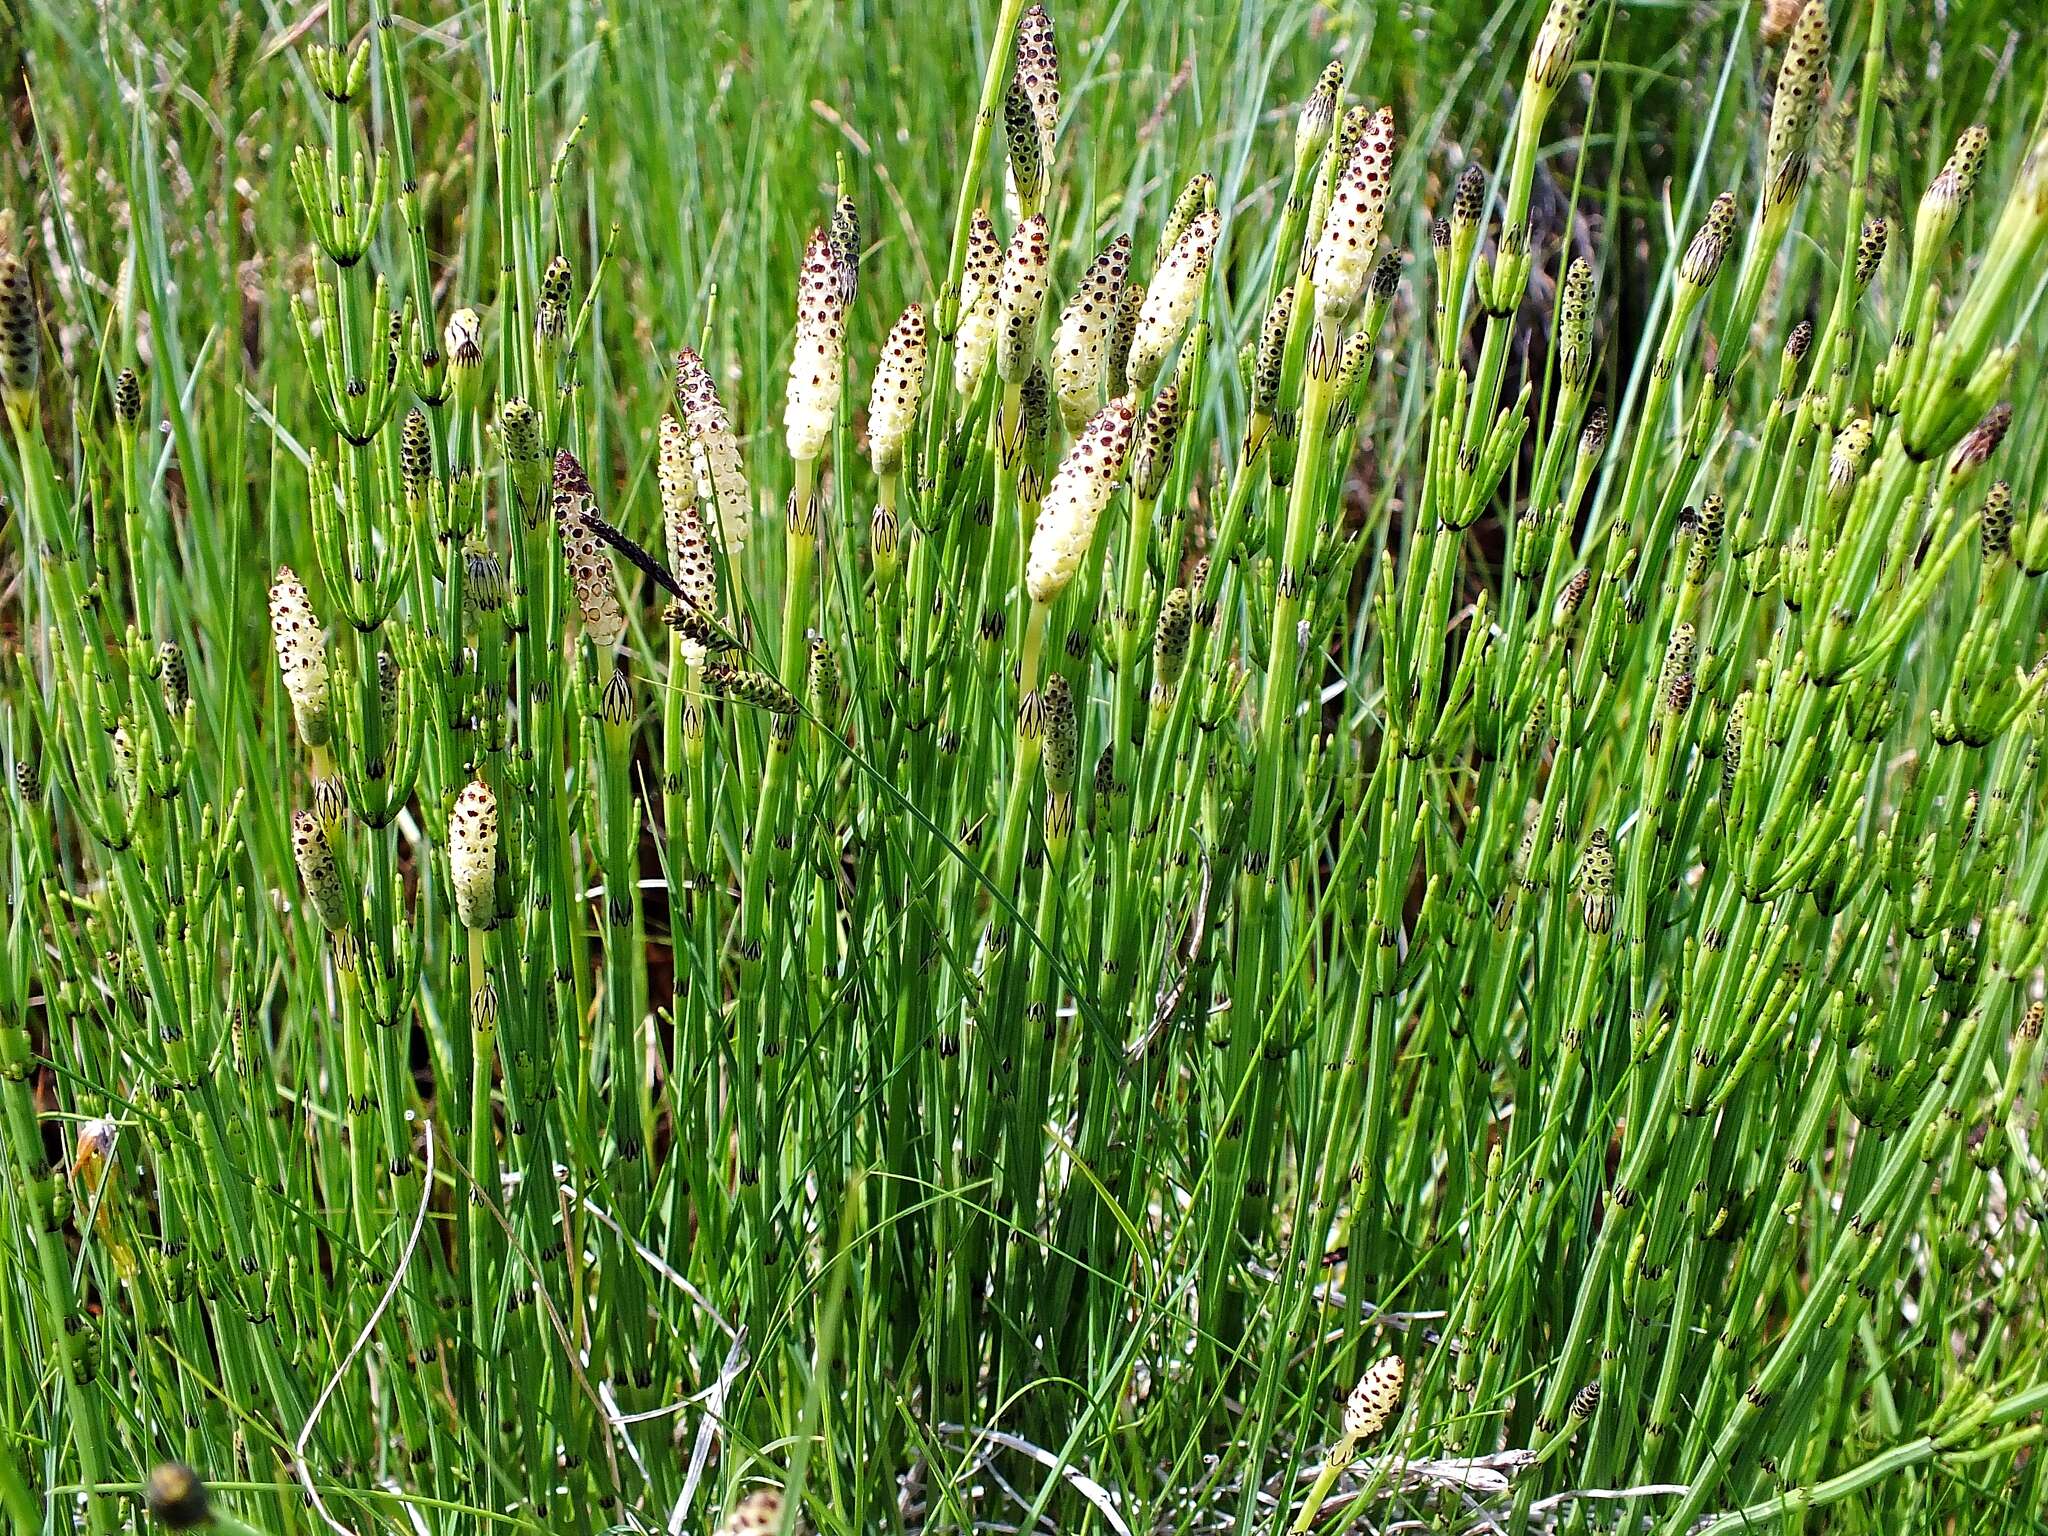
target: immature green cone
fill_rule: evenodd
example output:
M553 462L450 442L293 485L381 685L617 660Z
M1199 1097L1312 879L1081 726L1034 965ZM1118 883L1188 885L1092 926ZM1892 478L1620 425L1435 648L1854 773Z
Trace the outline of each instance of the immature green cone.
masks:
M1041 689L1039 721L1047 788L1042 823L1047 857L1056 862L1063 857L1072 836L1075 820L1073 787L1078 756L1077 725L1071 691L1064 678L1055 672Z
M1050 378L1043 364L1037 364L1026 376L1020 389L1019 404L1028 459L1026 473L1039 479L1025 499L1035 505L1042 492L1042 459L1050 438L1054 410Z
M536 496L546 475L546 461L537 416L530 404L521 397L506 399L500 411L499 436L502 452L520 503L532 515Z
M1536 508L1532 506L1524 509L1517 517L1511 555L1510 569L1518 579L1526 581L1535 575L1548 551L1548 543L1540 537L1546 525L1546 521Z
M544 353L557 346L566 338L573 278L571 266L565 256L557 253L548 263L541 278L535 314L535 342Z
M401 358L406 352L411 331L409 325L410 306L408 302L389 310L384 353L384 375L387 384L395 383L400 368ZM433 365L438 368L439 360L438 353L433 355ZM425 380L424 375L419 375L419 382L424 388ZM424 360L413 360L421 367L425 366Z
M1384 321L1397 295L1404 262L1403 254L1398 250L1391 250L1382 254L1376 263L1368 282L1367 299L1358 337L1369 347Z
M713 660L704 666L703 675L707 684L722 695L778 715L795 715L801 707L795 696L777 680L767 673Z
M416 407L408 411L401 424L399 461L402 491L408 504L416 504L424 498L433 475L433 463L431 433L425 414Z
M1314 253L1312 272L1317 320L1327 326L1344 324L1356 312L1375 259L1382 231L1394 157L1394 121L1391 108L1382 107L1370 118L1339 175Z
M173 641L164 641L159 645L156 655L156 671L166 712L174 721L183 715L190 696L188 663L182 647Z
M1725 501L1719 493L1713 493L1703 500L1696 518L1693 540L1687 555L1686 580L1692 586L1702 585L1710 572L1725 535L1726 522Z
M1347 1398L1342 1417L1343 1437L1353 1448L1381 1432L1393 1418L1399 1406L1405 1378L1405 1365L1399 1356L1387 1355L1369 1367Z
M1047 222L1043 215L1035 215L1019 225L1006 252L998 285L996 359L997 376L1006 384L1020 384L1032 367L1037 327L1051 275L1051 249Z
M1156 683L1163 692L1170 693L1180 682L1188 651L1192 626L1193 599L1187 588L1177 586L1168 591L1162 601L1154 641L1154 666Z
M1131 460L1132 495L1140 501L1153 502L1157 500L1170 467L1182 417L1179 391L1175 384L1169 383L1156 398L1136 435Z
M1213 198L1215 182L1213 175L1205 171L1196 173L1186 182L1170 206L1154 253L1154 267L1164 264L1185 233Z
M1334 377L1334 386L1339 402L1337 420L1339 425L1349 424L1351 396L1366 373L1371 359L1371 346L1369 334L1362 328L1348 336L1339 352Z
M466 307L456 310L444 328L443 349L448 366L450 383L458 403L466 409L473 408L480 392L482 381L482 318L476 309Z
M1868 288L1878 272L1886 252L1889 238L1889 225L1885 219L1874 216L1865 220L1860 232L1853 272L1855 285L1859 290Z
M1107 349L1107 373L1106 388L1111 399L1134 392L1129 387L1129 358L1135 335L1138 317L1146 299L1146 287L1134 281L1127 281L1119 296L1116 313L1110 328Z
M741 556L749 537L750 495L739 445L709 370L697 353L686 347L677 351L675 367L675 396L691 442L691 460L700 502L714 510L719 547L731 570Z
M153 1518L168 1530L178 1533L210 1525L212 1518L207 1490L195 1472L183 1463L170 1462L158 1465L151 1472L144 1486L144 1502Z
M1137 394L1149 390L1191 319L1199 299L1221 230L1220 214L1208 208L1195 217L1173 247L1155 275L1138 314L1125 369L1129 389Z
M1559 378L1565 389L1575 394L1582 393L1589 385L1593 363L1591 317L1593 278L1591 267L1582 259L1574 259L1567 271L1559 296Z
M556 454L553 496L558 538L585 633L601 651L616 645L625 637L625 619L618 600L606 543L590 522L596 511L594 498L582 466L566 448Z
M857 296L861 250L861 224L858 206L851 197L842 195L835 202L828 228L828 242L840 284L842 307L850 308Z
M2008 482L2000 480L1991 485L1979 516L1980 554L1986 565L1994 565L2008 557L2012 550L2012 537L2015 519L2012 507L2012 491Z
M1847 500L1861 479L1867 458L1874 441L1874 430L1868 418L1858 418L1846 424L1833 443L1830 453L1827 478L1828 499L1838 507Z
M329 680L324 633L312 610L305 588L288 566L280 566L269 598L274 644L284 688L290 701L301 740L309 748L324 748L331 736Z
M1249 392L1252 414L1270 417L1276 414L1284 369L1286 341L1292 318L1295 289L1291 286L1281 290L1270 305L1262 323L1253 363Z
M320 820L312 811L298 810L292 816L293 855L308 901L323 927L331 933L342 933L351 927L346 895L340 873Z
M379 652L377 659L378 699L382 722L387 733L394 731L398 723L400 668L396 659L388 652Z
M1049 787L1058 793L1072 791L1078 766L1078 728L1075 704L1070 686L1064 676L1056 672L1048 677L1040 689L1039 725L1042 741L1041 758Z
M1818 113L1832 41L1827 0L1808 0L1791 32L1780 70L1770 118L1764 179L1764 206L1767 212L1794 199L1803 185L1808 171L1808 148Z
M1578 51L1591 0L1552 0L1534 44L1525 71L1525 90L1546 101L1560 88Z
M1325 148L1335 118L1344 78L1344 66L1341 60L1333 59L1324 67L1313 90L1301 110L1297 123L1295 142L1296 165L1305 165Z
M1604 451L1608 441L1611 425L1609 413L1605 405L1596 403L1589 410L1580 434L1579 455L1589 460L1597 461Z
M1723 192L1716 197L1702 225L1693 238L1681 262L1679 276L1681 286L1699 293L1711 286L1720 271L1736 226L1736 201L1733 192Z
M836 415L844 352L845 299L841 265L834 255L827 232L819 228L810 237L799 276L796 332L786 389L784 419L787 447L792 461L814 462L826 447Z
M806 672L806 706L813 717L829 726L837 719L842 692L841 671L837 656L826 639L814 634L809 642Z
M1722 761L1722 797L1725 802L1732 793L1735 781L1741 767L1743 738L1752 694L1747 690L1739 694L1730 709L1723 728L1721 749Z
M1469 163L1460 174L1455 185L1449 222L1454 242L1462 235L1468 237L1476 231L1484 215L1486 200L1486 180L1484 171L1475 163Z
M1020 18L1015 38L1013 82L1028 104L1039 139L1039 156L1048 174L1052 167L1061 102L1061 69L1053 23L1043 3L1031 5Z
M1695 671L1698 653L1697 637L1694 627L1688 623L1681 623L1674 630L1668 644L1659 679L1659 691L1667 712L1676 715L1684 712L1691 702L1695 687Z
M1105 803L1119 793L1122 787L1115 777L1115 754L1113 745L1106 744L1097 758L1092 776L1092 785L1095 798L1098 804Z
M31 276L25 264L10 251L0 250L0 398L11 415L24 419L32 407L41 364L41 342L40 323Z
M673 415L664 415L660 424L657 475L669 569L687 602L706 615L716 610L718 593L715 569L700 516L695 474L690 459L690 445L684 428Z
M1801 367L1811 348L1814 337L1812 322L1803 320L1793 327L1781 352L1776 386L1778 407L1784 408L1794 397Z
M1346 110L1337 130L1335 146L1335 162L1340 170L1351 162L1374 116L1373 109L1361 103L1352 105Z
M963 268L955 341L954 382L958 394L970 397L983 376L995 344L997 289L1005 253L985 210L976 209L971 220Z
M498 811L494 793L479 779L468 783L459 793L448 818L450 875L459 922L467 929L490 929L496 925L496 868L498 837Z
M1613 917L1613 899L1616 865L1608 833L1605 828L1594 828L1580 867L1578 882L1585 928L1592 935L1604 935L1611 931Z
M878 478L901 473L905 448L915 426L927 362L926 328L922 306L914 303L904 310L884 343L871 388L868 423L870 464Z
M139 379L133 369L123 368L117 376L112 388L112 401L117 424L124 429L132 431L138 423L143 405L142 393Z
M1050 604L1073 577L1092 542L1096 524L1117 487L1136 426L1136 412L1127 398L1118 398L1097 414L1073 445L1046 489L1030 546L1025 583L1034 603Z
M1989 130L1980 123L1964 129L1952 153L1919 202L1913 233L1912 265L1916 271L1924 270L1950 235L1975 186L1989 142Z
M1004 137L1008 153L1009 184L1020 207L1035 212L1041 204L1045 189L1046 170L1043 144L1027 98L1014 77L1005 94L1003 108Z
M110 743L117 781L126 799L132 804L139 802L141 788L139 759L134 739L124 724L116 728L112 735Z
M1063 423L1070 433L1084 425L1100 400L1110 331L1116 318L1119 297L1127 273L1131 247L1130 236L1120 235L1100 252L1083 275L1061 315L1053 343L1053 381Z

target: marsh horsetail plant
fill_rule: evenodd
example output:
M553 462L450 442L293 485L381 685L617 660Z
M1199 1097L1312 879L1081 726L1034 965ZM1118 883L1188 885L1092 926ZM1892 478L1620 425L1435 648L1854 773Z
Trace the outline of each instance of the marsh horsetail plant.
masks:
M2048 911L2047 34L2024 5L1437 0L1430 7L997 0L954 6L207 4L0 0L0 79L26 81L0 131L0 718L7 902L0 928L0 1519L15 1532L221 1529L235 1536L1064 1531L1112 1536L2038 1531L2048 1500L2048 1205L2041 1036Z

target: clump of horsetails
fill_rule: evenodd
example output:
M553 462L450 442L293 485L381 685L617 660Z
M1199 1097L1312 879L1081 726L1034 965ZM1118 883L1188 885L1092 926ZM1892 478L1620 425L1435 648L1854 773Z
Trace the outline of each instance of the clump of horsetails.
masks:
M1363 92L1365 43L1328 62L1283 33L1286 91L1231 140L1249 158L1097 180L1117 63L1047 5L987 4L976 110L964 124L830 122L848 152L665 310L634 304L633 189L609 181L551 81L637 79L632 31L497 0L430 25L342 0L266 39L227 28L207 104L235 196L270 197L289 251L177 238L153 85L100 140L134 205L111 261L58 139L0 228L7 913L0 977L0 1501L18 1530L220 1527L239 1532L1086 1530L1096 1532L1982 1530L2048 1502L2041 997L2048 924L2048 458L2038 309L2048 233L2048 128L2031 44L1971 125L1901 119L1900 0L1806 0L1734 35L1689 176L1606 154L1619 10L1581 0L1503 11L1506 116L1474 125ZM915 206L882 166L927 130L958 159L946 206ZM771 237L793 285L759 314L720 296ZM248 259L258 276L211 300L191 276ZM451 91L481 104L459 143L428 102Z

